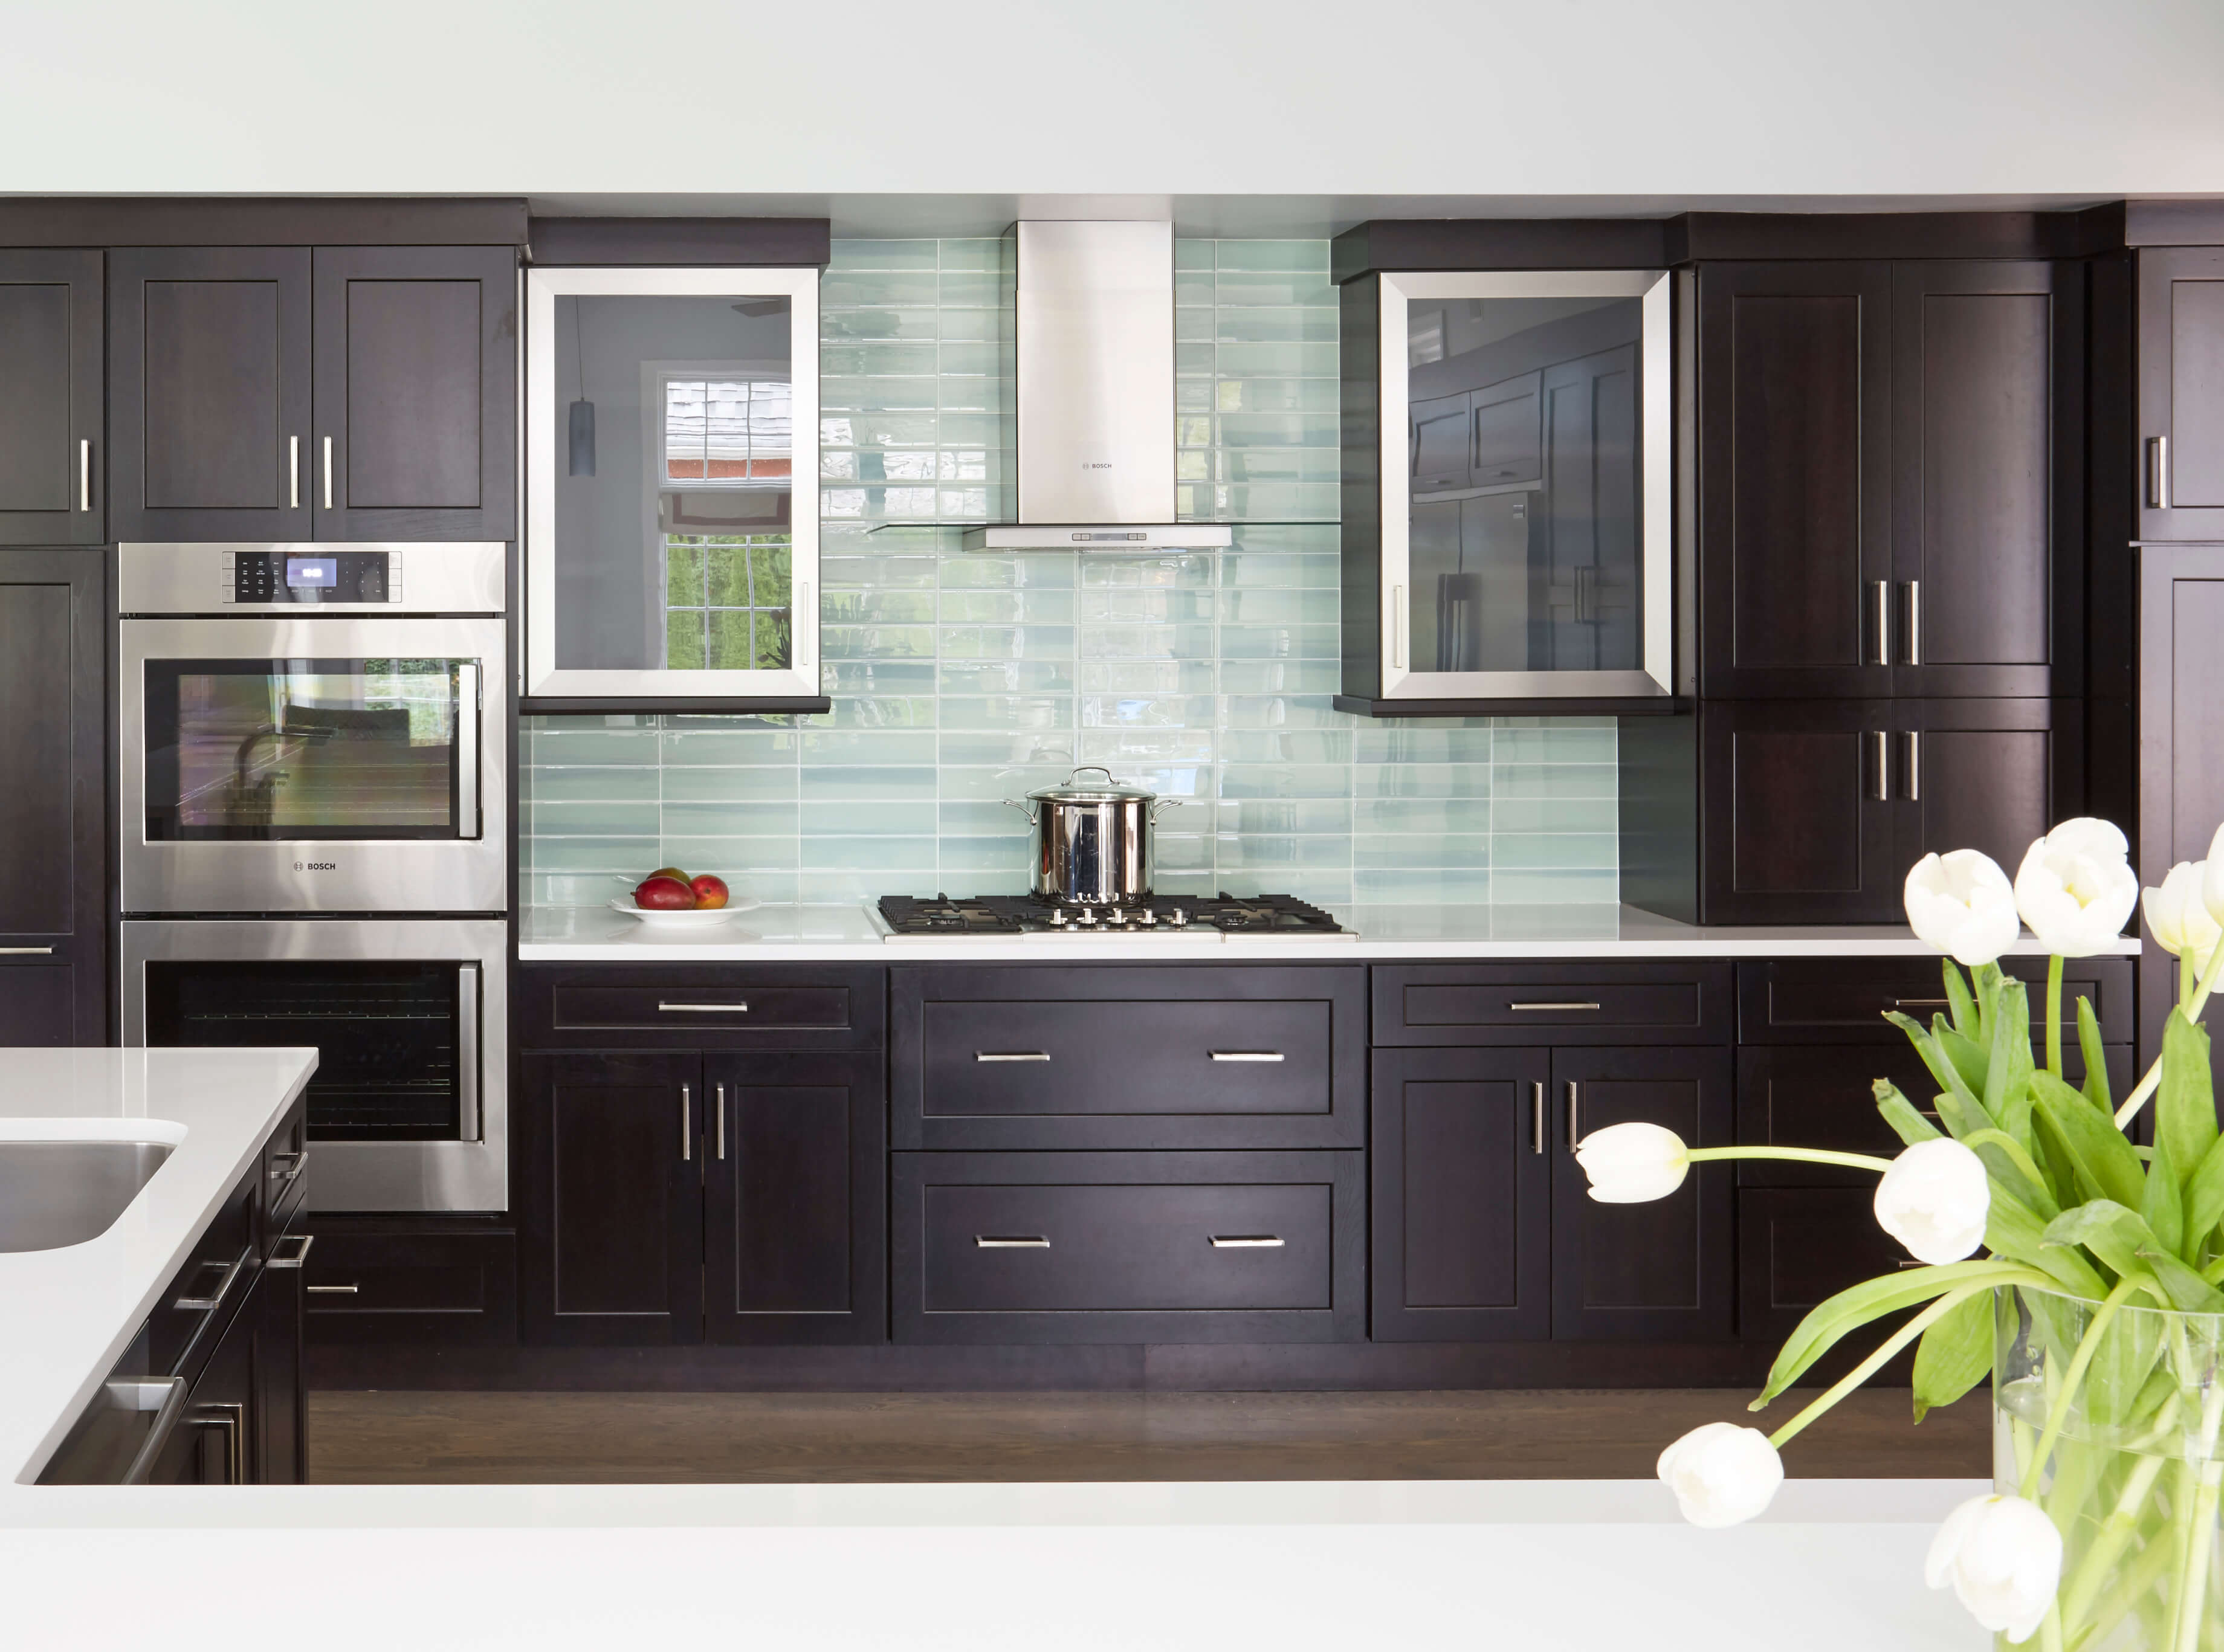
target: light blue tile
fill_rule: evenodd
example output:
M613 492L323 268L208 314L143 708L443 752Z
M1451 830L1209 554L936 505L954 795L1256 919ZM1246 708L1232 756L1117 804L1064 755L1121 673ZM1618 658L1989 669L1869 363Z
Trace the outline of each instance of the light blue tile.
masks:
M659 839L653 834L643 836L605 837L551 837L535 841L534 862L536 873L630 873L636 880L658 865Z
M1347 798L1251 798L1221 800L1211 806L1211 829L1219 833L1274 835L1325 835L1348 840L1352 829L1354 804Z
M1215 420L1218 442L1223 447L1248 449L1310 449L1332 453L1340 452L1338 420L1332 413L1225 412Z
M1224 624L1219 628L1222 658L1230 660L1259 660L1303 659L1340 661L1340 627L1325 624L1260 625Z
M658 831L658 804L654 799L635 802L584 801L558 801L537 797L531 804L530 829L536 836L546 839L561 836L635 836L654 835Z
M938 682L945 693L968 696L1071 692L1075 684L1074 665L1067 659L1017 659L996 661L956 660L945 658L938 665Z
M1210 696L1083 695L1078 701L1081 724L1091 728L1132 727L1197 728L1210 729L1215 725L1217 702Z
M1215 754L1215 736L1210 728L1117 727L1082 729L1078 740L1081 762L1108 764L1121 773L1137 763L1211 763Z
M932 873L936 867L936 841L933 837L845 836L816 835L805 837L801 844L801 865L811 871L853 870L885 873Z
M1002 236L945 238L938 243L940 254L939 268L945 271L976 271L997 272L1007 268L1014 243Z
M1613 727L1598 728L1578 725L1546 726L1532 728L1504 728L1498 732L1497 759L1502 762L1613 764L1616 757L1616 732Z
M1220 835L1215 842L1215 864L1227 869L1243 868L1255 873L1271 867L1322 868L1349 868L1353 847L1345 838L1324 835L1283 836L1246 834Z
M907 340L932 341L938 336L940 312L932 308L908 309L881 308L823 311L821 322L822 372L832 370L825 366L825 345L863 340Z
M797 866L798 840L793 836L750 837L735 836L667 836L662 840L661 853L667 863L677 865L698 875L708 873L730 880L765 872L791 871Z
M1079 564L1084 586L1121 590L1208 590L1214 585L1217 552L1202 552L1179 555L1153 557L1105 557L1087 558Z
M1338 347L1335 343L1284 342L1280 343L1221 343L1213 347L1215 376L1229 379L1317 377L1334 381L1339 370Z
M801 833L806 839L822 835L862 836L921 836L933 834L938 829L937 805L930 799L895 802L860 802L852 800L805 803L802 806Z
M1492 864L1498 868L1611 870L1618 866L1618 841L1613 835L1603 833L1520 834L1501 830L1491 836Z
M1436 833L1487 834L1494 825L1496 810L1507 806L1485 798L1417 798L1374 796L1361 799L1355 805L1355 829L1362 834L1391 833Z
M1491 870L1414 869L1411 870L1366 870L1354 873L1354 899L1361 903L1427 904L1488 903L1493 899L1495 874Z
M1493 796L1494 786L1503 771L1494 772L1491 765L1445 763L1428 765L1360 764L1355 770L1355 794L1361 798L1488 798Z
M1304 343L1336 346L1339 336L1338 312L1334 307L1290 307L1243 306L1222 308L1215 312L1216 319L1211 336L1223 344L1252 343Z
M932 868L907 872L811 871L799 875L795 899L807 904L850 905L867 902L888 892L927 898L936 892L937 878Z
M1618 829L1618 803L1614 797L1591 798L1500 798L1493 804L1494 828L1509 832L1577 833L1615 833Z
M824 603L839 591L853 590L880 595L910 590L932 590L936 583L939 561L932 556L909 554L846 554L821 556L822 620L829 611Z
M1311 695L1229 695L1220 697L1218 718L1221 728L1231 729L1327 728L1350 729L1355 719L1334 709L1329 694Z
M943 835L938 841L939 866L945 873L986 874L978 880L989 892L1014 892L1025 888L1030 865L1028 841L1024 835L988 836Z
M543 726L533 734L533 760L535 766L578 766L654 765L658 760L658 731L653 727L597 728L579 727L550 728Z
M1334 589L1296 590L1249 589L1222 592L1221 620L1224 625L1298 625L1316 627L1336 627L1340 640L1341 592Z
M1617 794L1617 771L1612 764L1501 764L1492 765L1489 784L1494 796L1525 799L1610 799Z
M1078 683L1083 692L1094 695L1199 696L1212 693L1218 685L1220 665L1212 659L1094 659L1083 661L1078 669Z
M1333 489L1341 483L1342 464L1340 453L1331 449L1258 448L1226 450L1215 457L1211 479L1216 482L1242 485L1241 508L1245 514L1257 513L1260 487L1304 484L1292 496L1305 499L1308 514L1320 514L1316 508L1326 496L1319 489Z
M852 766L932 765L935 760L935 734L930 730L812 729L804 734L801 760L807 772L813 766L843 765Z
M661 807L660 835L666 838L723 836L793 836L799 829L799 806L792 800L765 801L755 798L680 802L667 801ZM699 771L695 778L704 778L727 772Z
M664 734L664 761L667 767L709 765L722 766L788 765L796 762L803 738L800 730L739 731L671 729Z
M1189 238L1178 236L1174 243L1175 268L1178 272L1191 271L1211 271L1216 266L1216 242L1209 238Z
M948 555L940 563L940 583L945 590L1071 590L1077 583L1077 557L1068 554L1046 552L1024 556L997 556L981 552Z
M806 730L833 728L872 729L932 728L937 722L937 702L932 697L919 697L860 695L834 698L832 710L797 719Z
M1084 585L1078 616L1084 625L1147 625L1158 628L1210 622L1216 617L1216 594L1203 579L1195 589L1127 589Z
M940 621L949 625L1014 625L1030 622L1071 626L1075 618L1075 593L1070 589L1006 589L970 590L946 590L940 597Z
M913 661L865 661L822 662L821 675L827 693L848 696L907 696L932 693L938 684L937 667L932 660Z
M1325 240L1222 240L1216 243L1216 268L1222 272L1262 273L1311 273L1325 276L1329 268L1329 246Z
M792 761L785 764L737 766L671 767L663 772L664 804L699 802L793 806L799 785L798 770Z
M1077 736L1072 731L1012 732L981 731L942 734L938 746L938 760L947 773L958 766L1029 766L1062 764L1070 766L1078 762Z
M1486 834L1368 834L1354 840L1353 863L1356 868L1407 870L1434 867L1468 871L1488 870L1494 866L1491 838Z
M1349 905L1354 899L1352 874L1345 871L1300 868L1277 868L1264 873L1250 871L1216 874L1219 886L1233 895L1285 894L1320 905Z
M1338 289L1325 278L1325 270L1293 273L1227 271L1218 275L1214 296L1223 310L1256 306L1298 306L1329 308L1333 315L1339 300Z
M1342 667L1339 659L1235 660L1223 658L1219 669L1218 685L1224 693L1250 696L1285 694L1306 695L1332 695L1342 690Z
M1211 387L1210 406L1222 414L1274 413L1336 414L1340 404L1340 382L1336 378L1275 378L1256 377L1225 381Z
M798 877L791 873L752 872L727 879L736 894L750 897L766 904L792 904L800 899Z
M520 780L521 795L528 795L537 804L603 800L615 802L654 800L659 794L660 769L653 766L632 766L624 767L538 768L521 772Z
M932 239L894 240L848 240L832 241L828 271L829 275L858 271L932 271L937 268L938 243Z
M822 311L837 311L859 306L888 306L934 307L938 298L937 278L932 270L856 270L837 274L831 268L820 283L819 300Z
M801 770L801 796L806 802L844 800L877 800L935 798L937 771L932 766L920 767L815 767Z
M931 659L935 653L934 627L930 625L861 625L823 624L821 630L821 653L831 659Z
M1596 870L1544 870L1494 871L1492 899L1509 904L1616 902L1620 898L1618 873L1611 869Z
M1490 762L1494 753L1494 731L1486 724L1472 728L1422 728L1393 722L1360 728L1356 752L1362 760L1374 763L1431 762Z
M1224 799L1314 798L1342 798L1353 794L1355 776L1352 769L1343 765L1235 765L1222 768L1217 795Z
M1349 729L1284 728L1228 732L1220 736L1219 753L1223 761L1230 763L1279 763L1349 765L1352 760L1353 735Z
M1069 695L945 697L941 703L943 728L1014 731L1069 730L1074 724L1074 701Z
M1099 622L1083 627L1079 634L1083 659L1210 659L1214 654L1215 629L1210 624Z

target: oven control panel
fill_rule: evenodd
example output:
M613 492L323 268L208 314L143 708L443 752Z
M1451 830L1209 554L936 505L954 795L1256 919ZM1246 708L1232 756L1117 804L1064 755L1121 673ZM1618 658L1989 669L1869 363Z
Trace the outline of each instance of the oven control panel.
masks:
M240 604L398 603L403 600L402 554L399 550L287 550L225 552L221 558L221 602L227 606Z

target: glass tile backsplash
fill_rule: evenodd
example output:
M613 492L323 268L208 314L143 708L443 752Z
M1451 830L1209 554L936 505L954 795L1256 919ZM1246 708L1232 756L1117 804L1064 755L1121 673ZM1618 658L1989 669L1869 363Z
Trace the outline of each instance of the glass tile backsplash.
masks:
M521 873L532 905L598 905L663 863L724 876L738 892L772 901L849 901L888 893L1018 892L1026 887L1029 828L1008 800L1095 763L1180 801L1158 828L1157 887L1166 892L1286 892L1318 902L1604 903L1618 899L1615 730L1612 719L1367 720L1339 714L1336 312L1325 242L1177 242L1178 514L1235 525L1231 549L1144 558L963 552L962 525L1009 517L1012 471L1011 309L1001 241L837 241L822 291L822 654L831 713L805 717L675 714L528 717L521 731Z

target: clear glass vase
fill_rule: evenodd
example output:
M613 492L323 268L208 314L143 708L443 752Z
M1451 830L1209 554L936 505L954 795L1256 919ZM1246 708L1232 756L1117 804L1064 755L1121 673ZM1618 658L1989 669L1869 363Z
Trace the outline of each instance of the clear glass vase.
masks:
M2027 1645L2049 1652L2224 1652L2224 1545L2220 1545L2219 1505L2224 1468L2224 1317L2122 1306L2104 1318L2102 1304L2021 1286L1995 1292L1995 1490L2029 1497L2043 1508L2064 1538L2063 1566L2054 1611Z

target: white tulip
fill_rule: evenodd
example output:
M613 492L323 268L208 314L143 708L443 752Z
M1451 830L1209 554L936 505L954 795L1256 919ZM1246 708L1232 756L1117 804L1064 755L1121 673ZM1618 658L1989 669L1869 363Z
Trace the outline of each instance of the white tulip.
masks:
M2202 870L2202 899L2212 918L2220 924L2224 924L2224 825L2221 825L2212 839L2207 860L2198 864Z
M2158 943L2172 955L2191 959L2196 970L2205 971L2224 930L2207 905L2204 886L2208 870L2208 862L2180 862L2171 867L2159 887L2143 889L2142 905L2147 924Z
M1982 1245L1989 1208L1989 1181L1984 1163L1976 1153L1956 1140L1942 1137L1910 1145L1899 1155L1881 1177L1873 1198L1874 1213L1882 1228L1923 1263L1939 1265L1966 1259Z
M1950 1582L1958 1598L1986 1630L2005 1635L2011 1643L2025 1642L2038 1630L2054 1602L2063 1562L2063 1545L2060 1533L2038 1506L2018 1496L1995 1494L1970 1499L1951 1512L1937 1534L1925 1558L1925 1579L1931 1588L1942 1588Z
M1688 1150L1684 1141L1672 1131L1646 1122L1629 1122L1606 1127L1583 1137L1576 1150L1576 1161L1590 1182L1589 1196L1596 1201L1614 1203L1649 1202L1666 1196L1680 1187L1689 1170Z
M2090 955L2114 945L2139 896L2139 882L2127 864L2127 842L2122 832L2109 822L2083 817L2063 823L2030 846L2012 886L2019 915L2048 951L2069 958Z
M1667 1447L1658 1460L1658 1476L1673 1490L1684 1519L1702 1528L1724 1528L1747 1521L1766 1510L1784 1479L1781 1457L1766 1435L1755 1428L1715 1421L1690 1431Z
M1928 854L1909 872L1904 887L1904 903L1910 924L1917 936L1972 968L1993 962L2020 934L2013 887L1999 865L1978 850L1961 849L1943 855Z

